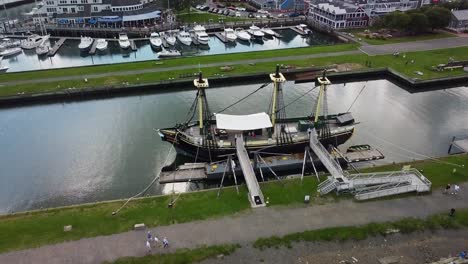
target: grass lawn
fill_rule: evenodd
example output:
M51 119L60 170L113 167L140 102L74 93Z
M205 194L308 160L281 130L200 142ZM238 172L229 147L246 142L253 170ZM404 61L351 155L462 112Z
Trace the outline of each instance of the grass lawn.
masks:
M164 196L145 198L132 201L118 214L112 217L111 213L120 207L124 203L120 201L62 208L0 216L0 252L29 248L49 244L89 237L119 233L131 230L133 225L137 223L144 223L150 227L199 220L244 212L248 212L250 207L248 200L246 186L242 185L238 196L234 187L224 188L219 199L216 198L217 190L203 191L180 195L172 210L167 207L171 200L171 196ZM317 185L316 177L306 177L301 185L300 179L292 179L260 183L264 195L269 201L269 206L282 205L288 205L307 206L303 204L304 195L312 195L311 205L316 204L321 201L314 198ZM434 187L443 186L449 183L468 181L468 155L458 155L443 158L442 161L460 164L465 164L465 168L457 168L457 172L452 174L453 167L429 161L418 161L410 164L419 169L423 169L423 173L433 182ZM400 169L402 164L367 169L367 171L395 170ZM73 231L64 233L62 228L66 225L73 225ZM333 201L337 198L328 196Z
M448 32L436 32L434 33L428 33L414 36L396 37L383 40L381 39L373 39L362 37L361 36L362 40L370 44L375 45L379 45L397 43L405 42L418 41L446 38L452 37L456 37L457 36L453 34ZM356 37L361 37L358 35L356 35Z
M307 242L320 241L331 241L362 240L368 237L380 235L385 236L388 230L397 229L402 233L409 233L417 231L444 229L454 229L468 226L468 210L458 210L455 217L449 217L448 214L441 214L432 216L425 219L408 218L393 222L375 223L359 226L338 227L322 229L290 234L282 237L278 237L260 238L254 242L254 247L262 249L272 247L284 246L290 248L292 247L292 242L309 241Z
M127 257L121 258L113 262L106 262L103 264L150 264L187 264L191 263L200 262L206 259L215 257L220 254L227 256L233 253L236 249L240 248L240 245L218 245L216 246L202 247L195 249L190 250L186 249L180 249L173 253L148 255L143 257Z
M257 63L253 65L246 64L239 61L255 58L279 57L351 50L357 46L351 45L339 45L337 46L327 46L311 48L302 48L274 51L254 52L235 54L206 56L165 60L162 65L154 62L144 62L119 65L83 67L78 68L46 71L47 75L58 77L66 74L75 75L80 73L84 74L106 72L109 68L116 71L123 70L122 66L130 66L125 70L138 70L144 67L153 68L162 68L181 65L194 65L192 70L174 70L168 69L158 73L126 74L97 78L89 78L87 83L81 80L56 81L44 83L5 86L0 89L0 96L14 95L18 93L37 93L61 91L71 88L121 87L124 82L134 85L164 81L170 79L179 79L180 74L197 73L199 61L202 65L202 70L205 76L209 78L219 76L232 76L250 73L271 73L277 64L291 65L297 67L325 66L335 64L352 63L364 68L367 60L371 62L372 68L390 68L406 76L414 78L427 79L462 75L467 74L461 70L447 71L440 72L432 70L432 66L442 63L446 63L449 57L453 57L457 60L468 60L468 47L462 47L458 48L406 53L406 59L401 53L398 58L391 55L374 56L370 57L364 54L347 55L316 58L307 58L296 60L285 60ZM45 72L37 72L16 73L1 75L0 81L41 78ZM217 67L203 67L203 64L215 63L219 61L227 61L226 65L234 66L234 70L227 72L223 72ZM416 71L423 72L423 76L416 75ZM414 64L409 62L414 59Z
M223 15L220 15L209 13L193 12L189 14L187 13L177 15L177 19L179 22L186 23L218 23L219 20L223 20L225 22L248 21L250 19L244 18L227 16Z

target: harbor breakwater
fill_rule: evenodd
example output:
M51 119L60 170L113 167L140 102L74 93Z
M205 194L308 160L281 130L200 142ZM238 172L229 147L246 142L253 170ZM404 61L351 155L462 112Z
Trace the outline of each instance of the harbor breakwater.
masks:
M89 88L71 89L48 93L30 94L20 94L12 96L0 97L0 107L11 107L32 104L53 103L63 101L76 101L126 96L142 94L171 92L184 89L191 88L193 80L197 76L184 76L184 78L137 85L130 85L106 86L95 88ZM385 79L400 86L411 93L421 92L433 90L445 89L468 85L468 75L462 76L455 76L425 80L409 78L389 68L376 68L374 69L364 69L353 71L326 73L335 83L339 83ZM259 72L252 74L247 74L228 76L218 76L209 78L211 88L223 87L252 81L265 82L269 81L268 72ZM324 70L331 67L311 67L313 68L293 69L282 70L287 79L298 83L315 81L317 76L321 75Z

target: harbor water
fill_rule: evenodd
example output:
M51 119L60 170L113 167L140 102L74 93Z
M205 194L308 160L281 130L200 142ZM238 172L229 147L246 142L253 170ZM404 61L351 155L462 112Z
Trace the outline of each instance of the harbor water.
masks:
M28 71L46 69L117 63L153 60L158 60L157 51L152 49L148 40L135 41L138 51L122 50L119 46L117 41L110 41L107 51L102 52L98 52L94 55L89 55L88 52L81 52L78 48L79 40L67 40L63 46L58 51L56 55L52 57L44 56L38 56L34 50L23 50L23 52L15 56L4 58L2 63L10 67L9 72ZM210 36L209 45L195 45L187 46L177 43L175 48L181 52L183 56L208 55L233 53L251 51L257 51L304 47L318 45L336 44L336 40L330 36L319 33L315 33L308 37L304 37L289 29L277 31L283 37L260 40L253 40L249 42L239 41L226 44L222 42L215 36ZM51 45L55 43L56 39L51 39Z
M0 213L129 197L139 192L152 181L168 155L170 144L161 141L154 129L171 126L183 122L195 96L195 89L189 89L175 92L66 103L60 103L0 109L0 209ZM412 94L385 80L373 81L332 85L328 90L328 107L330 113L346 112L364 85L367 85L350 110L358 122L355 134L346 145L369 144L385 153L387 163L419 159L429 156L445 156L453 135L468 134L468 89L464 87ZM207 96L211 110L216 112L258 88L261 84L247 84L236 86L208 89ZM226 111L232 114L249 114L267 110L272 89L271 85ZM311 113L317 93L317 89L290 105L286 110L288 116L303 116ZM288 81L284 88L285 105L309 90L313 83L297 84ZM173 190L182 191L188 189L186 184L160 186L156 184L150 190L150 194L168 193ZM173 151L168 157L172 161L176 155Z

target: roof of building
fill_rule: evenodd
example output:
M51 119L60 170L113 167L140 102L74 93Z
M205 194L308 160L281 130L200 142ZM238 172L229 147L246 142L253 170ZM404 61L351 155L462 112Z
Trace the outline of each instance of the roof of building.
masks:
M141 4L140 0L111 0L111 5L114 6L132 6L136 5Z
M464 20L468 20L468 10L455 10L457 11L452 11L452 13L455 17L456 19L460 21Z
M320 9L325 10L331 13L338 14L344 14L348 13L353 12L358 8L359 8L358 1L350 1L336 0L332 1L322 0L316 0L311 3L319 7Z

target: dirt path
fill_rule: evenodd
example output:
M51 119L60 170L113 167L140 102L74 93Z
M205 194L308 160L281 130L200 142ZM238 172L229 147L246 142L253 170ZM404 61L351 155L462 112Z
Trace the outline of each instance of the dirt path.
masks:
M171 250L179 248L193 248L205 245L211 245L229 243L245 243L252 242L258 238L276 235L284 235L296 232L338 226L360 225L373 222L380 222L396 220L406 217L424 217L442 212L448 212L449 208L468 208L468 192L462 192L458 198L451 195L443 195L440 190L436 190L430 195L409 197L405 198L361 203L345 200L335 203L292 208L282 208L274 207L257 209L240 214L221 218L159 227L151 230L160 237L167 236L171 243ZM144 231L129 231L129 232L107 236L90 238L32 249L13 252L0 255L0 263L100 263L104 261L110 261L125 256L145 256L145 241L146 237ZM468 183L461 184L461 190L468 190Z

